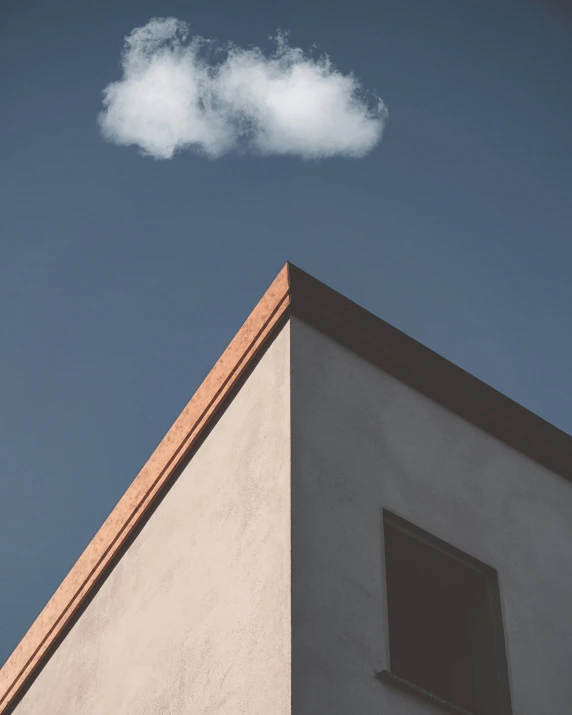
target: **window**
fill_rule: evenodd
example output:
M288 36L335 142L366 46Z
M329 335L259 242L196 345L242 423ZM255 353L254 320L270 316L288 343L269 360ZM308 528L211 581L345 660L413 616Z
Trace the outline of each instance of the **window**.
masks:
M497 575L495 570L390 513L384 510L384 531L390 658L390 671L385 671L386 679L408 685L410 689L448 705L453 712L468 712L477 715L507 715L511 713Z

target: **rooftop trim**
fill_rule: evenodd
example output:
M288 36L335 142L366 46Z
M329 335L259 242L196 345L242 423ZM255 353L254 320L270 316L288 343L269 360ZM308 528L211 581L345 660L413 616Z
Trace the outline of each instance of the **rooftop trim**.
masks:
M291 312L320 331L393 376L540 464L572 481L572 437L368 311L299 269L290 265Z
M572 437L547 422L291 264L286 264L155 451L0 671L0 715L4 715L16 697L42 665L44 657L103 576L106 570L204 430L253 360L271 338L274 329L282 318L294 315L375 365L559 475L572 481Z

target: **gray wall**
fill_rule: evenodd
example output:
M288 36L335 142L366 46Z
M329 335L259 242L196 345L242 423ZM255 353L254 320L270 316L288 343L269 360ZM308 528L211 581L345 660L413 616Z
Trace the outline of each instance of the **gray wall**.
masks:
M290 712L290 424L289 326L279 335L177 481L14 711L18 715L285 715Z
M293 714L298 715L416 715L443 712L378 682L372 674L389 666L385 608L381 514L383 506L499 570L514 715L571 715L572 701L572 485L389 376L294 318L291 322L292 376L292 688Z

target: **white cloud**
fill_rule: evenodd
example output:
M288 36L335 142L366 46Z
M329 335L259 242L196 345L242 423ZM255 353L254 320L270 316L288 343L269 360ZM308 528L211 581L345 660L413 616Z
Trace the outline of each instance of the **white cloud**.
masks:
M315 60L298 48L291 48L283 35L277 36L275 53L266 57L260 49L242 49L230 44L219 62L210 42L198 36L190 37L188 25L173 18L156 18L126 37L122 59L123 79L108 85L103 92L104 109L98 117L104 138L117 144L138 146L142 152L157 159L168 159L181 149L193 149L213 159L231 150L271 154L287 154L310 158L336 156L359 157L365 155L380 141L387 116L386 108L378 98L372 108L365 98L360 84L354 76L341 74L325 56Z

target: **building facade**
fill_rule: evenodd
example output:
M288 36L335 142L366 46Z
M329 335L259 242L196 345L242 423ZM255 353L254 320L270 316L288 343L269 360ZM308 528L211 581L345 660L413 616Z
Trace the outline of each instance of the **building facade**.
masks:
M443 713L483 715L571 715L572 608L572 439L291 265L285 267L0 673L0 715L190 715L348 715L425 715Z

